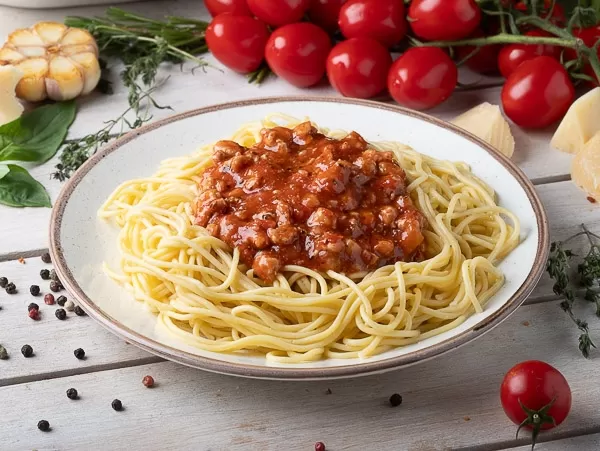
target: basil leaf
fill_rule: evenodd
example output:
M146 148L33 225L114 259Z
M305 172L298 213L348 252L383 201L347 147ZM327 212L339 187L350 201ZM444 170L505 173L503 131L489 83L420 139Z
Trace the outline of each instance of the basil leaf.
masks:
M51 207L50 197L43 186L37 181L31 177L27 170L17 165L8 164L10 165L0 165L0 175L4 173L0 180L0 203L12 207Z
M0 127L0 161L22 161L43 163L53 157L65 139L68 129L75 118L76 106L74 101L70 101L43 106L25 114L14 121Z

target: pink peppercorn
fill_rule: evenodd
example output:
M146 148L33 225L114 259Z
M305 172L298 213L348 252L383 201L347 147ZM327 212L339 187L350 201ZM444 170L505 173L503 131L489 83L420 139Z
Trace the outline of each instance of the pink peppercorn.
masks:
M44 296L44 300L45 304L50 305L54 305L55 303L55 299L53 294L49 293Z
M32 308L34 309L29 310L28 317L36 321L40 319L39 314L39 310Z
M154 385L154 380L152 376L151 376L148 375L143 378L143 385L148 388L152 388Z
M326 448L324 443L322 442L316 442L315 445L315 451L326 451Z

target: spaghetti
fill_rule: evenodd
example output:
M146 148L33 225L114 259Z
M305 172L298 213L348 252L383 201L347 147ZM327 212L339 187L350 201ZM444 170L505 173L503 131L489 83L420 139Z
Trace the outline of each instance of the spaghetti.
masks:
M470 172L468 165L433 159L396 142L370 143L374 149L392 152L406 174L410 198L426 220L424 260L389 264L369 272L347 274L331 271L321 273L303 266L285 265L272 282L265 282L241 261L239 248L232 248L195 223L195 205L203 172L212 165L213 146L205 146L195 154L164 161L154 176L125 182L115 190L98 212L99 217L113 221L120 229L118 243L121 256L120 271L114 271L105 266L106 272L158 316L158 321L186 343L208 351L227 353L236 352L264 354L269 361L298 363L328 358L365 358L396 347L411 344L454 328L475 312L482 312L486 303L502 286L505 277L495 265L519 244L519 221L512 213L497 205L494 191ZM283 125L290 128L301 123L296 119L278 114L244 126L231 138L247 148L260 141L262 129ZM320 132L338 140L348 133L320 128Z

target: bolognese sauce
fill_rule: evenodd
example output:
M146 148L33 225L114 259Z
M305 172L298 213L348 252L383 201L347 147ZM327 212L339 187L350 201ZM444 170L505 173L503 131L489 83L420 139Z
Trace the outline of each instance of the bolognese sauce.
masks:
M239 249L241 261L252 268L259 278L271 282L285 265L297 265L323 272L331 270L347 274L373 269L400 261L413 261L422 258L424 217L414 206L406 190L406 176L391 152L373 150L359 134L353 132L340 140L329 138L317 132L309 121L292 128L278 127L261 130L261 141L248 149L232 141L218 141L213 148L213 165L207 168L201 176L199 197L196 202L196 224L206 228L210 234Z

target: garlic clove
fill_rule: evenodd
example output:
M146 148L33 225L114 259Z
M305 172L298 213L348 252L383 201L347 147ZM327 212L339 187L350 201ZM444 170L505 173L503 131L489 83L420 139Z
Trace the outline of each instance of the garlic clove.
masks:
M49 98L56 101L61 101L70 100L80 95L84 88L84 77L83 73L71 59L60 55L55 57L50 61L48 74L46 80L46 89Z
M65 33L68 29L68 27L62 24L55 22L40 22L33 26L34 32L39 36L46 45L58 44L61 39Z
M81 94L84 95L89 93L94 90L100 80L101 70L97 57L94 53L89 52L87 53L80 53L70 56L70 60L79 65L79 69L84 73L84 86Z
M45 48L44 47L32 46L22 46L24 47L19 47L18 50L20 54L27 58L34 57L45 57L47 52Z
M11 48L5 47L0 48L0 65L10 64L14 64L19 62L25 59L23 55L17 51Z
M46 99L47 97L45 82L45 78L48 73L48 61L44 58L31 58L23 61L16 65L17 68L23 72L24 76L18 84L16 88L17 95L22 99L32 102L38 102Z
M70 28L66 34L62 37L61 44L62 46L79 45L83 44L93 46L94 52L98 57L98 48L94 38L88 31L82 29L74 28Z
M95 45L87 44L75 44L71 45L61 46L60 54L64 56L69 56L81 53L92 53L95 57L97 54L97 48Z
M19 47L32 46L43 47L44 43L42 39L37 35L33 33L30 29L19 29L10 34L8 38L7 42L18 48Z
M16 99L16 86L23 76L22 70L10 65L8 66L0 66L0 125L11 122L21 116L24 109L23 105Z

